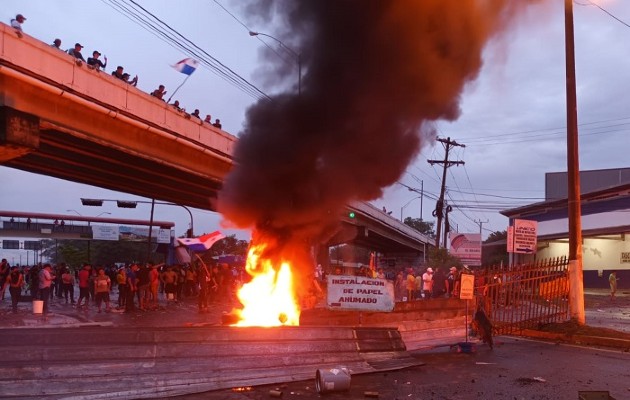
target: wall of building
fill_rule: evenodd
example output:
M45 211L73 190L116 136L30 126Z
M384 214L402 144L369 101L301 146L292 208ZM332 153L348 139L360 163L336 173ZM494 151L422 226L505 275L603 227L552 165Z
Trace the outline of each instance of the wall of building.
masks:
M618 270L618 278L627 277L625 280L621 278L618 284L619 289L630 288L630 262L622 262L622 253L630 253L630 234L618 234L614 235L603 235L596 238L583 238L583 260L584 282L585 287L590 288L608 288L608 276L612 270ZM539 242L539 249L536 256L538 260L565 256L569 253L568 241L563 240L561 241Z
M580 190L582 194L627 183L630 183L630 168L616 168L612 169L607 169L580 171ZM545 174L545 196L546 200L552 200L567 198L567 172L552 172Z

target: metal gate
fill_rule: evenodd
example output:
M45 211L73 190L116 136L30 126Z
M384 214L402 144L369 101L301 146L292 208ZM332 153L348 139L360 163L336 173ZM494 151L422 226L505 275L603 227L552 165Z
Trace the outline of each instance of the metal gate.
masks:
M518 334L524 329L534 329L543 324L555 322L563 322L569 320L569 299L568 260L566 256L553 259L542 260L532 264L513 265L508 267L498 266L486 268L476 275L477 297L477 306L483 306L493 325L495 334Z

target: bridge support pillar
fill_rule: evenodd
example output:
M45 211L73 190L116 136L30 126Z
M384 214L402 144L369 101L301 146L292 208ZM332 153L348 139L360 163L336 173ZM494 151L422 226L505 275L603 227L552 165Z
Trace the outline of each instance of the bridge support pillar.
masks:
M40 141L39 128L39 119L33 115L27 114L9 107L4 106L0 108L0 163L23 156L39 148Z

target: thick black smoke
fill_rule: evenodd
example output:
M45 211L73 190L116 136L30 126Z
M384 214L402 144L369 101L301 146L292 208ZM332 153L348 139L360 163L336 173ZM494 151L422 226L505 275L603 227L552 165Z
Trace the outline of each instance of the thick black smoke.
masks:
M458 117L460 95L466 83L476 77L482 64L482 51L489 38L505 24L519 1L502 0L269 0L256 2L247 9L252 16L281 18L286 29L269 32L302 54L303 74L301 96L294 92L259 101L247 111L247 121L236 148L235 156L237 165L229 175L219 196L219 211L238 226L266 231L286 240L318 239L330 233L345 204L353 200L369 200L379 198L384 188L396 182L427 140L431 139L431 123L438 119L452 120ZM286 70L287 65L273 53L265 61L279 66L269 79L298 81L294 72Z

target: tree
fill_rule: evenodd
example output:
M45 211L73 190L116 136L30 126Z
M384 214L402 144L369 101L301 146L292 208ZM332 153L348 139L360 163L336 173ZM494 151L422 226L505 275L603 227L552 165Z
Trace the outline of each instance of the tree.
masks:
M419 232L432 238L435 238L435 234L434 227L435 221L430 222L424 221L421 219L417 218L405 217L404 223Z
M351 262L364 264L369 266L370 258L370 250L365 248L347 244L336 246L331 247L329 253L331 262L332 261Z
M484 242L482 257L482 265L498 265L502 263L507 265L509 263L509 259L507 251L507 231L498 231L492 232Z
M440 268L444 270L449 268L453 266L457 267L461 267L463 265L461 261L458 257L453 256L449 254L448 249L440 248L431 248L428 253L428 257L427 266L434 268Z
M490 243L495 242L501 240L507 239L507 231L505 230L503 231L496 231L489 234L487 239L483 242L486 243Z
M124 241L80 240L45 240L43 243L42 253L43 257L54 263L65 263L71 267L78 268L89 259L93 265L111 265L118 262L138 262L146 260L147 252L147 242ZM151 257L153 262L162 262L165 257L161 254L152 252Z
M249 242L245 240L241 240L237 239L235 235L230 235L216 242L208 252L210 256L229 255L233 255L246 256L249 246Z

